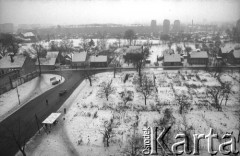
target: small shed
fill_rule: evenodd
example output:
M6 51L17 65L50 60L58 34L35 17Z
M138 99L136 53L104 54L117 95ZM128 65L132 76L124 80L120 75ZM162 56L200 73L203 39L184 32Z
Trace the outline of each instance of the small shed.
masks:
M61 114L62 113L51 113L42 123L44 124L51 125L55 122L56 122L57 118L58 119Z

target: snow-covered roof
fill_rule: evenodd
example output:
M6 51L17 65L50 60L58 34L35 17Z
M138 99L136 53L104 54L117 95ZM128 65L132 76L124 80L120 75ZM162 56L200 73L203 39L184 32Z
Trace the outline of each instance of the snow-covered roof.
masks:
M238 50L234 50L233 53L234 57L239 59L240 57L240 49Z
M22 55L17 55L13 56L13 60L15 61L11 62L11 57L6 55L7 56L5 56L1 59L0 60L0 68L2 69L6 68L4 69L13 68L22 68L23 65L26 59L26 57Z
M22 34L24 35L22 36L27 37L35 37L35 35L31 32L27 32Z
M53 124L54 121L56 121L56 119L62 114L60 113L52 113L41 123L46 124Z
M72 62L85 62L86 60L87 52L82 52L80 53L74 53L72 56Z
M107 56L101 55L97 56L90 56L90 62L107 62Z
M165 54L164 57L164 62L181 62L181 58L180 54L170 54L172 55L168 54Z
M191 58L208 58L208 55L206 51L202 51L200 52L192 52L190 55Z
M46 58L57 58L59 53L58 51L51 51L47 52Z
M40 61L40 65L55 65L56 61L56 58L39 58ZM38 59L35 64L36 65L38 65L39 64L38 61Z
M225 47L221 47L221 52L224 53L228 53L233 50L234 50L234 48L229 46L223 46Z

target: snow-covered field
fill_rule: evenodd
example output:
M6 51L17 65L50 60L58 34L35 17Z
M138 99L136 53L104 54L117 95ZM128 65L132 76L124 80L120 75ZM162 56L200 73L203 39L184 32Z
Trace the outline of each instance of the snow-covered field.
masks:
M135 147L142 147L143 143L142 139L143 129L149 126L158 126L162 127L172 123L170 133L165 137L169 139L166 143L170 144L176 142L174 138L177 132L187 132L191 137L195 133L208 135L210 128L214 128L214 133L218 133L220 137L227 132L232 132L236 139L239 132L239 115L240 110L239 83L236 78L239 78L239 73L235 72L225 72L221 74L220 81L210 73L203 71L164 71L152 69L144 72L150 77L156 76L156 89L147 100L147 104L145 106L143 96L136 89L138 77L136 72L127 72L117 73L115 78L113 78L113 73L108 72L95 75L92 87L87 80L81 83L71 96L59 110L62 114L57 125L52 127L50 134L46 134L43 130L40 135L34 136L28 143L26 149L27 155L37 156L42 155L56 155L60 156L73 155L95 156L120 155L125 155L132 151L132 142L135 141ZM211 100L206 96L206 90L207 86L218 86L225 82L231 82L231 93L225 106L226 99L223 99L222 111L219 111L205 101ZM115 92L109 96L108 102L100 93L102 82L108 82L112 80L112 87L115 88ZM175 98L180 94L188 96L189 107L180 114L178 101ZM109 143L109 148L103 141L103 136L106 125L112 123L112 136ZM129 91L133 93L132 101L130 101L125 105L120 95L125 91ZM200 155L207 155L207 141L203 139L200 143ZM222 139L214 139L214 149L218 150L218 146ZM126 74L130 75L125 83L123 82ZM63 115L63 108L67 108L67 113ZM240 150L240 144L237 143L238 150Z
M0 120L1 120L12 112L21 107L27 102L41 94L50 89L54 87L51 83L49 78L56 77L57 80L59 80L61 76L52 74L42 74L41 77L37 77L21 85L16 88L9 91L1 95L0 96ZM20 106L19 103L17 93L17 89L18 89L19 96L20 102ZM64 78L63 77L61 83L64 82Z

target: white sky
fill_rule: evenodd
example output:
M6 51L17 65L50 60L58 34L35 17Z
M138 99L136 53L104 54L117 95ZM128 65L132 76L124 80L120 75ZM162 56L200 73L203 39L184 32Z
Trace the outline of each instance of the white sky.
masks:
M174 19L179 19L183 22L191 23L192 19L197 23L216 21L221 21L234 22L240 18L240 0L77 0L24 0L12 0L8 1L0 0L0 23L10 22L16 24L80 24L103 23L129 24L138 23L150 24L150 20L155 19L159 25L165 18L170 19L172 24Z

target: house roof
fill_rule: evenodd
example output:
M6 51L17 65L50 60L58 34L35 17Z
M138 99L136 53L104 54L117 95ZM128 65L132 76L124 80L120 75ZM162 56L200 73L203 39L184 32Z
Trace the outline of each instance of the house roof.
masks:
M192 52L190 55L191 58L208 58L208 55L206 51L202 51L200 52Z
M56 58L39 58L40 61L40 65L55 65L56 63ZM38 61L38 59L35 64L36 65L38 65L39 64Z
M90 56L90 62L107 62L107 56L101 55L97 56Z
M233 50L234 50L234 48L229 46L223 46L225 47L221 47L221 52L224 53L228 53Z
M31 32L27 32L22 34L24 35L22 36L27 37L35 37L35 35Z
M172 55L168 54L165 54L164 57L164 62L181 62L181 58L180 54L170 54Z
M4 69L13 68L22 68L23 65L26 59L26 56L21 55L17 55L13 56L14 62L11 62L11 57L6 55L7 56L5 56L1 59L0 60L0 68L2 69L6 68Z
M240 48L239 50L235 50L233 51L233 55L234 57L239 59L240 57Z
M57 58L59 53L58 51L49 51L48 53L47 51L46 58Z
M85 62L86 61L87 53L88 52L83 52L79 53L74 53L72 56L72 62Z

